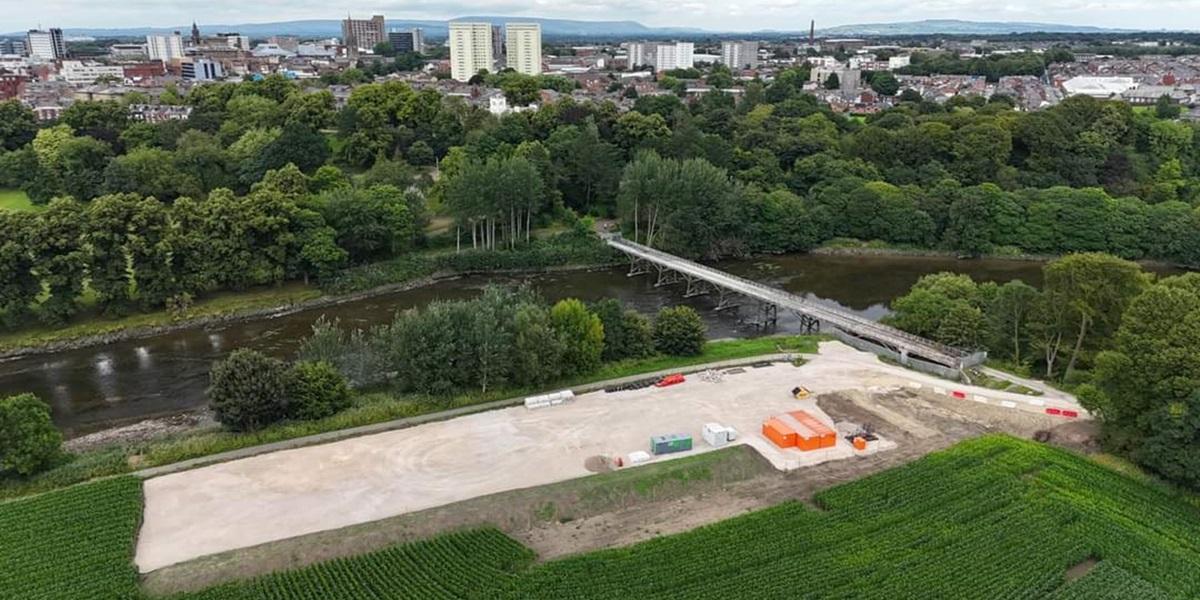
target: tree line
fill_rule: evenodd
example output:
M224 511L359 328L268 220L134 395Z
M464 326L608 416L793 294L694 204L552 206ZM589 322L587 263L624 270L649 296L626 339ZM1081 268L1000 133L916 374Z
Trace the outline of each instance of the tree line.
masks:
M238 351L213 366L209 400L219 421L234 430L253 430L286 418L322 418L350 405L345 389L385 386L393 391L441 397L459 393L535 388L596 371L603 364L656 355L695 355L701 353L707 329L697 313L689 307L664 308L653 321L611 299L588 305L571 298L550 305L528 289L490 286L475 300L434 302L425 307L398 313L392 322L365 330L347 331L330 321L318 321L298 352L294 366L252 351Z
M1130 262L1105 254L1076 254L1046 264L1040 289L1019 281L977 283L967 276L945 273L923 277L908 294L893 301L891 323L907 331L960 347L986 349L990 356L1018 370L1035 370L1038 375L1071 388L1085 407L1102 420L1104 443L1170 480L1200 490L1200 459L1194 450L1200 442L1200 273L1156 278Z
M195 298L211 291L280 283L288 279L331 277L344 266L404 253L417 241L423 201L418 194L404 192L380 173L362 179L356 188L346 177L307 177L293 165L266 174L247 195L239 196L227 189L217 189L201 200L182 197L169 204L133 193L103 195L85 203L69 197L56 199L41 213L0 212L0 322L12 326L33 315L50 324L64 322L89 302L108 314L123 314L136 309L187 308Z

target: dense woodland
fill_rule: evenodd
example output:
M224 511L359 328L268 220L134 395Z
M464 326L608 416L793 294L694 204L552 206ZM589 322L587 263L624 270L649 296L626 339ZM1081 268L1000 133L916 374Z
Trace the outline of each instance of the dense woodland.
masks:
M905 330L960 347L986 349L993 360L1072 389L1085 407L1101 418L1108 448L1128 455L1169 480L1200 490L1200 359L1200 273L1156 279L1134 263L1103 254L1075 254L1046 264L1041 290L1018 280L1002 284L976 282L966 275L945 273L922 278L907 295L893 301L891 323Z

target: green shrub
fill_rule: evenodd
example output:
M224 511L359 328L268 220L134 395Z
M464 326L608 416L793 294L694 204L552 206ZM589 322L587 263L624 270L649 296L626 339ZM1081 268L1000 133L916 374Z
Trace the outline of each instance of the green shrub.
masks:
M22 476L29 476L50 466L61 454L62 436L51 420L49 407L33 394L22 394L0 400L0 474L13 473Z
M706 326L695 310L687 306L677 306L661 309L655 319L653 329L655 346L659 353L677 356L690 356L699 355L703 349L706 333Z
M256 430L285 418L289 413L288 390L289 370L284 362L267 356L257 351L242 349L233 352L225 359L214 364L211 374L211 385L208 391L210 405L220 423L235 431L247 431Z
M346 379L328 362L299 362L292 366L290 377L290 416L297 419L308 420L320 419L334 414L349 407L351 402L349 386Z

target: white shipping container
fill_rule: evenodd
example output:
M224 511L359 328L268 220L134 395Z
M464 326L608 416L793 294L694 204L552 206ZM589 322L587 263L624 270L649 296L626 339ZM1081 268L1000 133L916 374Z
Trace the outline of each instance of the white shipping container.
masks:
M729 440L729 430L723 426L715 423L706 423L702 430L702 436L709 445L719 448L728 444Z

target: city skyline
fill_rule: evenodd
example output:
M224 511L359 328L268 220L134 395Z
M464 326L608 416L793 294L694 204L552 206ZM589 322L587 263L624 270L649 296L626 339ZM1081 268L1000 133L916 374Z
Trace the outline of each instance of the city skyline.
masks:
M227 0L213 0L198 12L195 4L175 0L100 5L82 0L56 0L11 7L0 21L0 31L7 32L43 27L86 28L125 27L171 27L198 20L210 23L246 23L317 19L342 19L349 12L358 15L382 14L396 20L430 19L443 20L467 16L491 15L518 18L546 18L594 21L635 21L652 27L693 27L714 31L805 30L809 19L817 19L819 26L932 19L962 19L976 21L1039 22L1116 28L1189 30L1200 29L1200 0L1166 0L1149 7L1131 0L1114 0L1098 4L1089 0L1066 0L1047 3L1034 0L1014 0L1002 4L980 0L939 0L918 4L893 0L864 0L856 4L853 11L826 3L807 0L748 0L733 6L691 1L669 6L623 0L585 0L568 6L546 0L517 3L510 0L388 1L362 3L298 0L285 4L263 3L248 5Z

